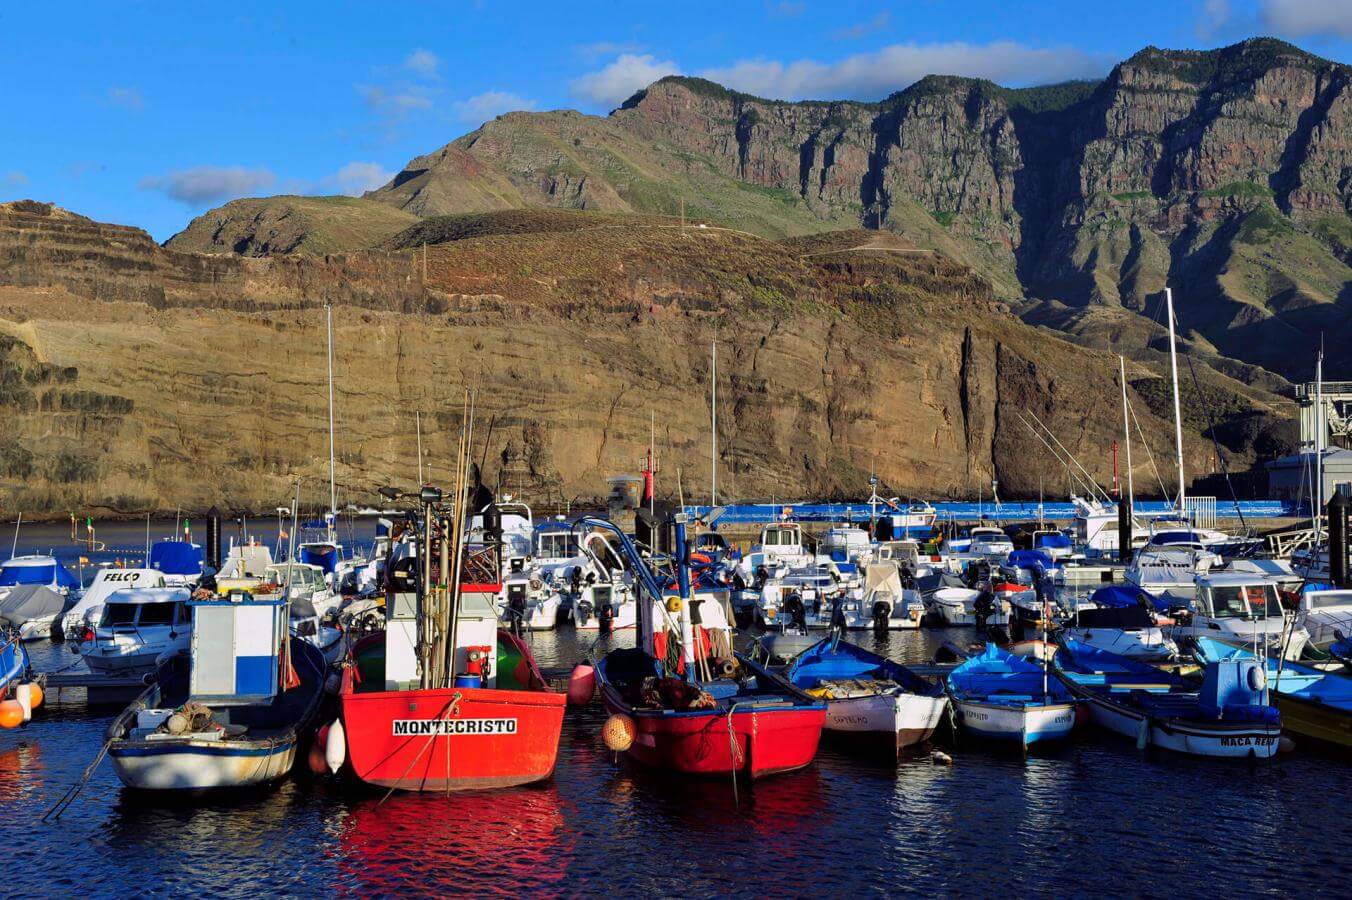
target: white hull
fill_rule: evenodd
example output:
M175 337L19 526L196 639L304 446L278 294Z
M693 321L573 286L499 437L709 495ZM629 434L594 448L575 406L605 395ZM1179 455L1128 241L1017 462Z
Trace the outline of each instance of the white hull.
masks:
M974 604L979 592L960 588L941 588L929 597L929 607L938 617L942 624L949 627L972 626L976 624ZM986 625L1008 625L1008 604L998 599L994 603L994 608L986 620Z
M1152 720L1149 725L1148 744L1172 751L1198 756L1228 758L1271 758L1276 752L1281 728L1276 724L1238 724L1177 723ZM1079 691L1073 681L1067 681L1067 686L1087 698L1092 720L1098 725L1134 740L1140 741L1145 717L1144 713L1087 692Z
M54 615L29 620L23 623L18 630L20 641L37 641L51 638L54 626L59 616Z
M1176 657L1178 652L1176 644L1164 636L1162 629L1155 628L1132 630L1117 628L1087 628L1069 627L1065 632L1067 636L1080 643L1134 660L1153 663L1166 662Z
M897 749L928 740L941 722L948 701L946 696L930 697L904 693L892 695L884 694L830 701L827 707L825 728L829 731L853 735L894 736Z
M556 629L560 608L560 601L557 594L551 594L546 600L528 603L522 625L526 629L532 631L544 631ZM514 618L510 610L503 602L499 604L499 618L502 624L509 628L513 623Z
M636 628L636 620L637 604L631 600L627 600L619 605L617 610L610 623L610 630L616 630ZM593 612L585 622L579 622L575 606L574 611L574 623L577 630L594 630L599 631L601 627L601 620Z
M1075 703L1065 703L1018 707L955 699L958 721L966 731L985 739L1020 744L1026 746L1036 742L1060 740L1069 736L1075 724Z
M275 748L263 742L215 741L168 739L131 742L110 752L115 771L124 784L131 788L151 790L201 790L217 788L235 788L261 784L283 777L289 773L294 763L296 748L294 742Z

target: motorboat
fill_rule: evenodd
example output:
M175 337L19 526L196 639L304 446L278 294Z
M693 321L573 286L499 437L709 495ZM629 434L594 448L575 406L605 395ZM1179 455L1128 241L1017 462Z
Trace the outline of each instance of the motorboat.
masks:
M946 572L932 572L919 576L916 581L927 612L931 613L942 626L951 627L976 625L977 621L978 605L984 607L986 625L1009 625L1009 609L1007 603L996 599L990 591L969 587L958 577Z
M550 587L540 576L534 568L527 570L510 571L504 574L498 601L501 622L514 632L548 630L556 628L561 611L561 591ZM593 589L588 601L593 604L602 598ZM606 612L611 616L613 625L615 612L624 612L611 607Z
M193 640L190 655L172 658L145 692L115 719L107 731L108 753L118 777L129 788L154 791L193 791L250 787L279 780L293 769L299 746L314 732L324 694L326 668L320 651L305 641L288 638L284 598L253 598L244 591L227 597L191 601Z
M968 551L971 555L993 558L1004 558L1014 551L1013 542L1002 529L991 526L977 526L972 528L969 534L970 541Z
M901 630L919 628L924 612L924 604L917 590L905 587L897 563L892 561L868 563L865 567L865 576L860 601L854 604L852 609L847 609L845 627L850 629Z
M111 594L126 589L166 587L165 575L156 569L144 568L109 568L100 568L91 582L84 590L78 602L62 616L61 623L63 635L78 638L82 633L85 626L98 620L103 606Z
M572 603L572 621L577 630L621 630L634 628L637 620L637 603L631 587L622 577L617 576L611 581L583 585Z
M1076 699L1048 670L1045 662L1032 662L987 642L983 653L969 657L948 674L946 684L959 724L965 732L977 737L1002 742L1013 742L1022 748L1067 738L1074 728Z
M1288 659L1299 660L1310 636L1301 624L1288 622L1288 614L1281 603L1276 584L1262 577L1250 574L1219 571L1195 577L1194 598L1186 609L1175 614L1175 623L1167 629L1170 637L1182 648L1189 639L1204 636L1244 645L1258 645L1281 652Z
M1141 749L1152 746L1197 756L1268 759L1276 753L1282 725L1278 710L1269 705L1264 667L1255 661L1237 660L1206 663L1200 686L1164 669L1079 643L1065 638L1055 657L1055 672L1073 695L1087 703L1093 723L1134 740Z
M163 573L166 586L185 586L195 584L202 576L205 559L203 547L191 541L172 539L164 539L152 543L148 559L148 567Z
M1305 629L1309 636L1309 644L1320 650L1325 650L1338 639L1338 631L1345 635L1352 635L1352 590L1326 588L1310 586L1300 593L1296 623Z
M809 552L804 541L802 527L798 522L781 521L765 525L762 529L758 545L753 548L753 553L760 553L767 562L782 562L793 567L801 567L811 565L813 561L813 554Z
M1147 532L1148 536L1147 547L1164 547L1176 545L1198 546L1221 557L1250 555L1261 546L1261 539L1231 535L1225 532L1196 526L1186 519L1172 516L1160 516L1149 521Z
M192 593L185 587L157 587L153 588L127 588L115 591L107 596L97 619L83 627L71 649L80 656L91 671L97 674L138 674L153 671L162 659L188 650L192 637L192 620L188 604Z
M15 556L0 565L0 625L7 625L16 630L20 640L29 641L55 637L57 623L65 612L78 601L81 592L79 580L55 557L47 555Z
M866 529L850 525L839 525L830 528L820 536L818 544L818 560L829 559L846 562L857 562L870 553L872 545L869 533Z
M1352 747L1352 678L1344 673L1329 672L1296 662L1278 660L1268 657L1266 661L1266 680L1280 714L1283 728L1292 733L1343 747ZM1199 662L1257 659L1251 648L1238 646L1203 636L1195 639L1194 652Z
M1223 564L1223 559L1199 545L1171 544L1166 546L1148 546L1136 554L1124 572L1124 580L1151 594L1166 594L1183 599L1190 598L1196 591L1196 578Z
M1178 646L1166 635L1160 621L1155 599L1139 588L1128 585L1114 585L1098 589L1090 596L1089 608L1080 609L1065 625L1064 634L1081 644L1131 659L1154 663L1168 662L1178 655Z
M928 741L941 722L947 706L947 697L942 684L922 678L903 665L834 636L818 642L796 658L785 672L786 679L797 688L826 702L825 730L857 742L877 744L897 753L908 747Z
M269 569L274 563L272 551L265 545L252 540L242 543L232 543L227 550L227 554L216 573L218 581L256 579L267 579ZM298 561L298 565L305 564Z

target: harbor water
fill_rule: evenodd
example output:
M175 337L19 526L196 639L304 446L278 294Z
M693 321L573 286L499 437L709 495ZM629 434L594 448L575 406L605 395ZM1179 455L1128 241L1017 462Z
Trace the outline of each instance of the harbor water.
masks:
M827 742L810 768L756 783L678 778L634 768L603 748L598 733L606 715L598 704L567 712L555 777L541 785L508 791L455 795L385 794L303 771L271 791L168 802L123 790L106 760L58 822L40 820L96 756L115 709L88 709L76 694L52 698L28 727L0 733L0 840L11 850L7 894L114 896L199 893L219 895L568 894L806 895L899 893L1182 896L1268 893L1305 896L1337 892L1351 873L1345 798L1352 795L1352 768L1337 753L1305 746L1265 764L1229 763L1137 750L1133 742L1089 729L1062 748L1024 758L941 737L954 765L935 765L925 752L898 762L863 758ZM859 643L903 661L925 661L945 638L966 640L969 630L857 635ZM596 638L567 628L531 637L542 666L568 666L582 657ZM37 669L51 672L75 660L62 644L29 644ZM70 558L66 534L46 544L26 532L19 545Z

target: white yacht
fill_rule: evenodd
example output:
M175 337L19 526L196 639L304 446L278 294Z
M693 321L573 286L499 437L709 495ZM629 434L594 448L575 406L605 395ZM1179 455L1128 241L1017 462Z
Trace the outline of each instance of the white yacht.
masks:
M185 587L119 589L108 596L94 625L87 627L72 651L80 655L92 672L106 674L132 674L153 671L162 655L185 652L191 644L191 613L188 607L191 592Z
M1219 556L1198 545L1171 544L1163 546L1148 546L1137 553L1124 572L1125 580L1151 594L1167 594L1180 599L1192 598L1196 591L1196 580L1199 575L1204 575L1214 567L1220 567L1223 562Z
M1308 589L1300 594L1297 623L1308 632L1311 644L1319 649L1324 650L1338 639L1337 632L1341 632L1344 637L1352 636L1352 590L1326 589Z
M103 568L98 571L90 584L84 591L79 601L64 614L61 621L63 633L72 638L78 638L86 626L98 620L103 606L109 596L117 590L136 588L157 588L166 586L165 575L156 569L144 568Z
M1249 646L1260 644L1274 652L1284 647L1283 655L1288 659L1298 659L1311 636L1298 621L1288 623L1288 614L1281 604L1276 584L1268 579L1250 574L1224 571L1196 576L1195 595L1188 614L1180 615L1168 633L1177 643L1195 636L1207 636L1218 640Z
M56 625L67 609L78 601L81 593L79 580L54 557L46 555L15 556L0 565L0 623L5 623L17 630L21 641L37 640L54 636Z

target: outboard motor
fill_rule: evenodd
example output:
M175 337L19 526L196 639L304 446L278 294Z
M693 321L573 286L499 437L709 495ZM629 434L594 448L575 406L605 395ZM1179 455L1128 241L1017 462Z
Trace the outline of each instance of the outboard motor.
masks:
M874 602L872 611L873 625L876 632L887 632L892 609L891 604L882 600Z
M806 631L806 610L800 594L795 591L787 594L784 599L783 609L791 626Z
M511 632L518 637L522 636L527 607L526 596L526 585L522 583L508 584L508 601L507 605L511 619Z
M846 629L846 622L840 599L833 600L830 621L830 628L832 632L843 635Z
M986 632L987 622L994 609L994 595L988 590L982 589L974 602L973 607L977 632L980 636Z
M990 563L984 559L978 559L972 561L968 566L965 573L967 586L971 589L977 589L981 585L988 583L990 579Z

